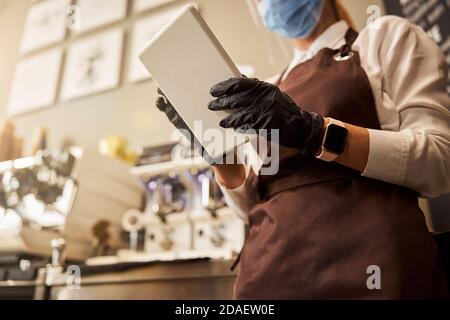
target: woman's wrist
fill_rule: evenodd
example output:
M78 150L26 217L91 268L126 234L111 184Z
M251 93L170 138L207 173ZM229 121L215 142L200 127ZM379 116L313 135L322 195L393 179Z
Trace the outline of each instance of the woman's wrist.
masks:
M346 123L346 127L348 131L348 134L345 148L343 153L339 155L336 161L338 163L356 170L360 172L364 172L367 165L369 155L370 141L369 132L367 128L360 127L347 124Z
M235 189L241 186L244 182L246 178L245 167L243 164L217 164L213 166L218 182L223 186L228 189Z
M343 165L359 171L364 172L367 164L369 152L369 145L370 143L369 138L368 129L351 125L346 123L346 127L348 131L348 134L345 148L343 152L335 161L336 162ZM330 118L324 118L324 127L323 129L325 133L326 128L330 122ZM319 148L315 155L318 156L321 152L323 148Z

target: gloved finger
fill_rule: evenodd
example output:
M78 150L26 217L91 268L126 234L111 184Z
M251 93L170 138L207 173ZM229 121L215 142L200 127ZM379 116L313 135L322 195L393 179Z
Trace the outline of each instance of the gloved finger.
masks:
M166 113L168 110L173 109L173 106L169 103L165 97L159 97L156 102L156 105L159 110Z
M189 128L188 126L182 118L177 115L177 120L175 124L176 128L182 130L183 134L188 133L195 139L195 137L193 133Z
M171 122L176 125L177 122L181 122L179 121L183 119L181 119L178 114L174 108L168 108L165 113L170 122Z
M254 105L256 98L254 94L252 94L252 90L242 92L227 96L215 99L208 104L208 109L212 111L232 110L240 108L249 108Z
M220 126L224 128L237 128L245 124L251 124L252 122L252 114L245 109L240 111L239 111L232 114L226 117L219 122Z
M227 80L219 83L215 85L211 88L210 93L213 97L220 97L220 96L233 94L251 89L258 85L260 81L254 78L231 78Z
M235 114L235 117L230 117L229 124L237 131L246 131L253 130L268 129L270 120L263 116L261 116L261 112L245 112L245 111L240 114Z
M182 130L183 135L185 130L190 131L189 127L187 125L183 120L183 119L178 116L179 115L175 113L171 113L168 117L169 120L177 129Z
M165 95L163 91L162 92L161 88L158 87L157 90L158 94L164 96L165 98Z
M245 124L235 128L235 130L237 133L241 133L244 134L251 130L254 130L252 125L250 124Z
M170 104L171 106L171 104L167 97L162 90L158 87L157 91L160 97L164 99L165 101L165 103Z

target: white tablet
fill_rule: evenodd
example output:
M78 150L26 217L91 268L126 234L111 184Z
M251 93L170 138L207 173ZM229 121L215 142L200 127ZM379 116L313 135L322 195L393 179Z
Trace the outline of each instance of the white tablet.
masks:
M248 140L248 136L236 133L231 129L222 129L219 124L220 120L230 114L226 112L214 112L207 109L208 104L213 98L209 93L212 86L220 82L233 77L241 77L240 72L218 41L197 10L193 5L188 5L166 26L157 35L140 55L141 60L153 78L210 156L214 158L219 158L236 146L244 143Z

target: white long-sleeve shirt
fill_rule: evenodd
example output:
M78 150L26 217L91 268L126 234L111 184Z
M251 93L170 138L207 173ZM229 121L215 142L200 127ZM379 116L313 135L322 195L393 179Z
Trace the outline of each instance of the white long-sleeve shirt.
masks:
M386 16L377 20L361 31L352 49L359 52L362 66L368 76L374 96L376 109L382 130L369 130L370 144L368 163L362 175L368 177L409 188L418 192L425 197L433 197L450 191L450 99L446 90L448 71L445 58L437 46L421 28L402 18L391 16ZM257 190L258 181L257 174L259 168L246 167L246 179L242 185L232 190L222 187L227 203L242 219L246 220L248 210L259 201ZM284 76L285 78L295 66L310 59L325 47L337 49L345 44L345 35L348 29L346 22L340 21L327 29L311 46L307 51L296 50L293 60Z

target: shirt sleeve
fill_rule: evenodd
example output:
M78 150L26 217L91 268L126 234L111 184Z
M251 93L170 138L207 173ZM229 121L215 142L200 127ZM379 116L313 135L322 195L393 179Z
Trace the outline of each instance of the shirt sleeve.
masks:
M246 165L245 168L246 177L242 185L234 189L229 189L225 187L216 179L224 195L225 200L230 209L234 211L238 217L240 217L244 222L248 223L248 213L251 208L258 202L257 183L258 179L251 166Z
M258 188L258 174L262 164L261 159L245 165L245 179L241 186L234 189L229 189L224 186L216 179L216 180L224 195L225 200L227 204L235 213L239 217L246 223L248 223L248 211L259 201ZM258 158L257 154L254 147L247 143L245 147L245 152L252 155L251 158L254 159ZM265 80L267 82L275 84L282 74L280 73Z
M361 36L368 38L364 50L373 50L366 54L366 63L374 76L379 75L379 84L375 85L380 106L377 105L380 123L384 130L369 130L370 140L370 147L368 163L363 175L372 178L407 187L416 191L425 197L433 197L450 191L450 169L448 159L450 159L450 100L446 90L448 69L445 58L438 47L421 28L399 17L385 17L362 32Z

